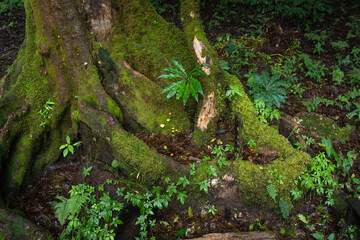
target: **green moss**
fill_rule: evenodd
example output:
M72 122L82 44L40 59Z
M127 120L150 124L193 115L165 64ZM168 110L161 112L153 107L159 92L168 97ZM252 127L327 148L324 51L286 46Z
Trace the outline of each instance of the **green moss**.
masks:
M58 159L62 151L58 148L65 142L61 142L62 137L60 132L64 132L64 134L69 135L64 131L62 131L63 127L57 126L57 128L52 128L52 130L50 133L50 137L44 136L44 141L43 145L47 147L46 148L42 148L41 152L36 156L33 167L32 166L32 171L31 173L32 177L37 176L43 171L44 166L47 166L55 163Z
M321 137L328 138L332 140L344 141L348 141L349 139L350 134L354 131L354 127L345 127L341 128L336 124L334 120L321 116L321 115L309 113L309 114L305 113L303 114L298 116L301 121L300 124L312 132L314 132Z
M155 81L160 81L162 88L170 83L164 79L156 80L162 70L167 64L164 58L171 59L176 59L184 65L185 69L190 70L195 66L195 62L189 50L183 33L172 24L167 22L160 16L156 12L149 2L139 1L130 1L125 4L118 6L120 10L118 16L119 21L115 24L113 33L110 39L110 45L106 47L111 50L111 55L113 59L121 58L130 64L133 68Z
M33 156L32 155L34 148L34 141L31 135L25 132L18 141L15 147L16 151L13 154L9 160L9 164L8 168L5 182L1 183L3 190L8 191L9 187L14 191L19 191L25 179L24 179L30 168L32 163L31 161Z
M122 124L123 120L123 117L121 109L119 107L114 100L109 97L107 97L108 106L106 107L108 108L110 113L115 117L120 124Z
M155 133L168 134L176 130L187 130L190 126L190 122L179 101L172 99L166 99L166 95L160 95L162 88L147 78L132 70L127 68L121 59L112 59L105 50L99 49L99 56L105 67L100 66L103 76L103 83L107 89L115 89L111 91L112 97L118 101L121 109L124 114L124 122L131 127L133 131L141 131L144 129L149 132Z
M119 131L112 132L112 144L117 155L120 158L115 160L119 161L119 166L124 164L128 165L132 169L137 169L141 174L142 180L146 183L152 183L160 178L164 174L166 167L164 159L153 150L148 147L145 143L138 139L134 136L124 131Z
M230 75L226 75L228 84L235 85L239 87L242 96L233 96L230 106L233 113L240 113L243 121L242 136L245 142L253 139L257 146L257 151L275 150L280 157L269 164L265 166L259 166L247 161L237 160L234 164L234 171L238 179L239 184L240 196L247 204L259 204L265 207L275 207L274 202L270 197L266 189L268 182L272 178L269 171L277 169L278 173L285 178L284 184L277 184L276 187L278 193L278 197L290 202L290 190L294 187L294 182L312 161L309 155L303 152L293 149L291 145L286 138L279 134L277 130L259 122L252 103L246 94L240 81L235 77Z

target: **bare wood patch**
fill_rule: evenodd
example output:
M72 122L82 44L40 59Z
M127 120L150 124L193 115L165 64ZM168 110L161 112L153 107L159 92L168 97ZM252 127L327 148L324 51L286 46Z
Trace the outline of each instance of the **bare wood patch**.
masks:
M212 63L212 59L208 57L202 57L202 54L204 50L207 50L207 48L205 44L202 41L198 40L196 36L195 35L193 42L193 46L195 53L197 57L198 63L201 64L206 63L211 65ZM211 72L210 67L206 66L205 66L200 69L208 75L210 75Z
M212 92L212 93L206 96L205 96L204 100L198 119L197 124L197 128L201 130L202 131L206 130L210 121L217 115L215 96L214 92Z
M112 10L111 1L109 0L102 0L96 1L95 5L94 2L95 1L83 0L84 7L87 13L89 14L90 18L90 22L92 30L98 39L102 40L106 39L106 38L110 32L112 25L112 21L111 8Z

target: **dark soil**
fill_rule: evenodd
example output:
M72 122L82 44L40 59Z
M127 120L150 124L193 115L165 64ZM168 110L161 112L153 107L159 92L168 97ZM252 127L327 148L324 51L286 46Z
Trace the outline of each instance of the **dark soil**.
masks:
M199 212L194 211L194 216L189 216L187 209L175 210L165 210L158 213L158 223L154 229L155 235L159 238L163 236L174 236L177 231L185 227L202 230L189 233L189 237L196 237L211 232L247 231L252 224L255 230L272 230L277 232L280 238L285 238L280 234L282 219L275 215L262 210L257 207L250 208L242 205L237 199L232 199L233 202L226 207L219 209L218 214L201 217ZM54 212L48 202L56 200L56 195L64 195L70 189L78 169L78 164L69 164L47 169L32 185L28 186L12 205L22 210L28 218L49 229L54 236L58 236L63 228L54 216ZM233 141L233 122L229 119L224 119L219 122L219 132L210 147L197 148L191 140L192 133L183 132L168 136L143 134L136 135L160 153L174 159L183 164L195 163L205 155L211 156L212 146L221 144L225 145ZM280 16L272 19L267 26L266 41L258 51L274 55L278 54L286 55L286 51L295 40L301 42L301 51L315 58L320 59L329 67L337 63L335 52L328 43L324 48L324 52L319 55L313 55L314 43L305 37L303 33ZM25 25L25 16L23 8L19 8L11 14L0 14L0 78L6 74L6 70L11 66L24 39ZM311 234L317 231L322 231L328 234L339 230L337 224L344 215L329 207L318 208L322 199L311 196L301 199L296 209L298 213L312 216L310 224L315 228L311 230L304 224L296 220L296 216L291 216L291 221L298 222L300 230L297 239L312 239ZM305 91L302 99L290 94L280 110L288 115L293 117L300 112L307 112L301 101L317 96L333 100L340 94L344 94L352 90L353 86L347 81L340 85L335 85L330 81L323 81L321 84L297 71L298 79ZM351 150L356 153L360 153L360 123L346 117L349 111L338 107L321 104L316 112L334 120L339 126L352 125L356 127L348 142L334 142L334 149L345 154ZM335 4L333 14L322 23L317 26L320 31L326 30L335 32L329 41L345 40L349 30L344 27L347 19ZM209 39L215 44L216 36L231 33L233 37L242 36L243 32L238 30L241 26L235 20L207 31ZM260 164L267 164L277 157L256 154L250 147L243 146L243 159ZM165 18L181 28L179 13L172 8L165 8L163 14ZM354 166L349 172L360 178L360 156L354 159ZM359 37L349 43L350 47L346 50L340 52L341 57L346 57L353 46L360 46ZM282 25L284 32L280 37L274 26ZM323 216L330 216L325 227L317 223L322 223ZM243 74L247 73L248 69L240 67L237 71ZM282 38L279 47L275 47L278 37ZM240 75L241 80L246 87L247 79ZM314 147L313 151L317 152L324 149ZM261 68L262 63L251 60ZM346 76L350 70L345 67L344 72ZM228 154L228 159L233 159L233 154ZM205 12L205 19L212 14ZM334 25L335 18L341 19ZM161 221L169 223L169 225L161 224ZM220 49L219 56L224 58ZM355 101L360 102L359 97Z
M6 74L7 70L11 65L16 58L19 49L24 40L25 34L25 12L23 8L18 8L17 10L10 13L5 13L0 16L0 78Z

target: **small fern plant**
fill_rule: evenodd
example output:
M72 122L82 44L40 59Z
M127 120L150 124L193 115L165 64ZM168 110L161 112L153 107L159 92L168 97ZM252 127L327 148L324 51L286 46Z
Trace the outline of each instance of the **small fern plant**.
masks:
M168 99L174 96L178 99L183 98L183 104L185 105L190 95L190 92L197 102L198 100L198 94L203 95L203 91L201 85L201 84L198 80L193 77L195 76L202 75L206 75L206 73L201 71L201 68L208 64L204 63L191 70L190 73L186 73L186 71L182 64L175 60L170 60L175 67L167 67L162 70L168 72L158 77L158 78L173 79L177 78L181 80L172 83L165 87L161 94L168 92L167 97Z
M263 71L261 75L256 74L252 74L248 82L248 86L252 88L249 92L255 100L262 99L265 103L267 108L271 108L274 104L279 108L284 101L285 103L286 95L289 92L285 89L281 87L287 82L283 81L279 81L280 74L273 74L271 79L267 71Z
M270 196L274 201L275 203L276 201L277 192L275 186L272 184L270 184L266 186L266 188Z
M114 229L119 225L123 223L115 213L123 209L123 204L111 198L108 192L104 192L104 184L99 186L99 191L103 193L101 197L97 198L95 192L95 188L85 184L74 185L69 192L70 198L68 199L62 196L58 196L57 198L60 202L49 202L55 210L55 214L62 226L68 221L67 225L59 239L114 239L115 235ZM123 196L123 189L118 189L117 195ZM112 180L107 180L108 185L112 183Z
M289 209L286 203L283 199L280 198L280 199L278 202L276 198L278 196L276 188L273 182L275 180L276 183L280 185L283 184L284 184L284 180L285 178L281 175L279 174L277 169L273 170L270 170L268 171L273 178L268 181L269 184L266 187L266 189L271 198L273 199L275 203L278 203L279 208L281 212L283 218L286 219L289 217Z

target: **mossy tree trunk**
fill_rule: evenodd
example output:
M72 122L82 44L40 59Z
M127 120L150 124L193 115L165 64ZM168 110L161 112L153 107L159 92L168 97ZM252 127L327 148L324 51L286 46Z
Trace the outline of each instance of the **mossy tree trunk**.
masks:
M69 135L73 142L80 137L83 142L90 143L89 136L95 136L104 146L107 163L126 172L136 169L141 172L145 182L151 183L176 166L172 161L161 156L131 134L137 131L166 134L171 133L173 129L187 131L194 127L194 140L199 144L207 143L215 134L217 121L225 108L224 94L227 84L238 85L242 89L241 83L235 78L230 77L221 70L216 54L206 38L199 15L199 0L183 0L181 4L182 31L156 13L149 1L139 0L84 0L80 1L64 0L25 0L26 18L26 38L16 60L8 73L0 82L0 164L2 197L6 198L19 191L28 181L41 172L44 166L52 164L61 156L60 147ZM204 97L197 104L194 99L188 103L185 110L181 102L160 94L163 88L169 84L170 80L157 78L164 67L169 66L171 59L175 59L182 63L187 71L204 62L210 65L201 69L208 75L200 79L204 92ZM257 141L259 147L274 147L283 158L300 159L291 163L301 166L308 161L308 157L293 151L285 139L270 129L265 139L260 129L267 129L258 122L251 103L244 92L244 97L237 96L230 106L231 111L245 111L244 126L250 128L242 132ZM43 116L38 112L43 111L48 100L54 102L50 111ZM189 115L195 114L195 119L189 121ZM284 148L278 145L285 141Z
M188 71L200 63L204 62L202 51L212 48L207 42L198 19L198 3L184 2L184 14L196 19L195 26L191 20L186 20L185 33L158 15L149 1L94 0L75 1L25 0L26 19L26 39L11 70L0 82L0 157L2 194L17 192L31 177L36 175L47 165L54 163L61 154L60 145L64 143L67 135L73 140L78 139L79 127L82 123L90 131L105 141L112 150L113 159L108 162L118 161L117 166L136 167L152 180L157 179L167 167L167 161L129 133L138 131L167 134L173 130L188 131L193 123L189 118L189 112L197 112L197 105L195 101L189 101L186 112L180 101L159 94L163 88L170 83L167 79L158 79L162 69L169 65L169 59L175 59L182 63ZM216 97L215 73L213 77L201 79L204 88L205 100L198 110L201 120L194 120L196 129L206 135L199 137L199 144L204 143L215 130L218 114ZM51 110L43 116L39 112L44 110L48 100L54 103ZM211 66L203 71L214 68L214 72L219 72L219 67L213 67L215 61L205 57ZM198 37L196 31L202 34ZM197 37L197 42L192 43Z

